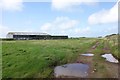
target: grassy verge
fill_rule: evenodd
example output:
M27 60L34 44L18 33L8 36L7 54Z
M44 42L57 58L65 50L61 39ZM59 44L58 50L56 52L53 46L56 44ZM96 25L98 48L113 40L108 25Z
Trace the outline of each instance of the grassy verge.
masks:
M109 47L111 51L111 52L116 58L120 59L119 52L118 48L119 50L118 45L118 35L114 35L112 36L104 38L106 39L106 44L107 42Z

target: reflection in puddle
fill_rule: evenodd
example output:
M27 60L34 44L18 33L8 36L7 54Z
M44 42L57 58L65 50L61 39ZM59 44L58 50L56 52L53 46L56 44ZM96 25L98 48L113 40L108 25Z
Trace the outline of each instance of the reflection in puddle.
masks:
M118 60L114 58L112 54L105 54L101 56L104 58L106 58L107 61L115 63L118 63Z
M60 66L55 67L54 72L55 77L81 77L82 78L87 76L88 74L88 70L89 66L86 64L76 63L72 63L74 64L68 64Z
M94 56L94 54L88 53L84 54L80 54L83 56Z

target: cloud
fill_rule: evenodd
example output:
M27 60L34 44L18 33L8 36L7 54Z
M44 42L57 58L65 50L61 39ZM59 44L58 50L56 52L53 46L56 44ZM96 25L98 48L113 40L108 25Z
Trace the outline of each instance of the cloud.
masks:
M88 20L89 24L102 24L109 23L113 23L118 21L118 2L110 9L106 10L104 9L89 16Z
M76 37L85 36L89 36L90 33L91 35L91 27L79 27L79 25L80 21L68 18L69 17L65 17L61 16L62 17L56 17L52 22L48 22L44 24L40 27L40 31L43 32L50 33L48 34L52 34L55 35L53 34L58 35L56 34L60 35L58 34L63 35L68 35L70 37L74 37L72 36Z
M65 32L68 36L69 33L69 37L80 37L85 36L83 37L87 36L86 37L91 35L92 31L90 27L75 27L75 28L67 30L67 33L65 30L64 34Z
M75 33L76 33L79 34L77 33L82 34L80 33L84 34L83 33L85 34L90 32L90 27L87 27L83 28L78 28L74 29Z
M9 11L14 10L21 11L23 6L23 1L21 0L1 0L0 7L1 9L6 10L11 10Z
M46 23L42 25L41 28L42 31L47 31L51 29L52 27L52 23Z
M59 10L64 10L62 11L70 10L74 7L82 4L90 5L94 3L90 3L92 2L96 3L94 2L98 0L52 0L52 9Z
M5 37L9 30L9 28L0 24L0 38L1 38Z
M76 27L79 22L78 20L72 20L67 17L56 17L56 19L54 21L46 23L41 26L40 30L47 32L51 31L55 32L53 31L60 31L64 32L64 31L75 27L75 25Z
M85 36L83 37L88 36L92 33L92 31L90 27L85 27L81 28L79 27L72 30L72 31L74 35L75 36L80 37L81 36Z

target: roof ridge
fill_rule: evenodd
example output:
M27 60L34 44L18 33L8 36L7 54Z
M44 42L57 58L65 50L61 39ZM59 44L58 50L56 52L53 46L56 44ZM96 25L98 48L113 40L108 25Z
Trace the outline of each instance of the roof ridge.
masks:
M39 35L43 34L46 35L50 35L47 33L35 32L8 32L8 34L21 35L22 34L31 35L29 34L34 35Z

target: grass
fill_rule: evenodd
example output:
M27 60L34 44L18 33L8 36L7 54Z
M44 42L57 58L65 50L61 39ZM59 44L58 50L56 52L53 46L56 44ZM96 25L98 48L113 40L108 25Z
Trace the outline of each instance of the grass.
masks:
M96 38L83 38L75 39L57 40L20 40L6 41L2 41L2 50L1 49L0 51L2 51L2 70L3 70L2 77L5 78L40 78L54 77L53 74L54 67L60 65L68 63L72 63L76 61L78 57L79 54L85 53L90 50L90 48L96 44L96 40L97 41L99 42L99 46L92 51L95 55L93 58L94 63L92 65L98 70L97 73L103 73L101 76L104 75L106 76L108 74L102 72L106 71L105 61L104 58L101 57L101 54L106 53L110 52L109 51L107 51L107 52L102 49L105 47L109 47L112 54L119 58L117 48L118 50L118 43L116 37L111 37L109 38L100 38L102 39ZM102 64L97 64L100 63Z
M2 41L0 39L0 79L2 79Z
M118 45L118 41L119 43L118 38L119 35L112 35L114 36L107 37L106 36L105 41L108 45L112 54L117 58L120 59L119 52L118 48L119 50Z
M53 77L53 70L55 66L74 62L78 56L78 54L86 52L89 48L95 44L96 39L86 38L80 38L82 39L77 39L59 40L41 40L35 41L37 40L25 41L3 41L2 44L2 62L3 62L2 66L3 72L3 78L22 78L45 77Z

